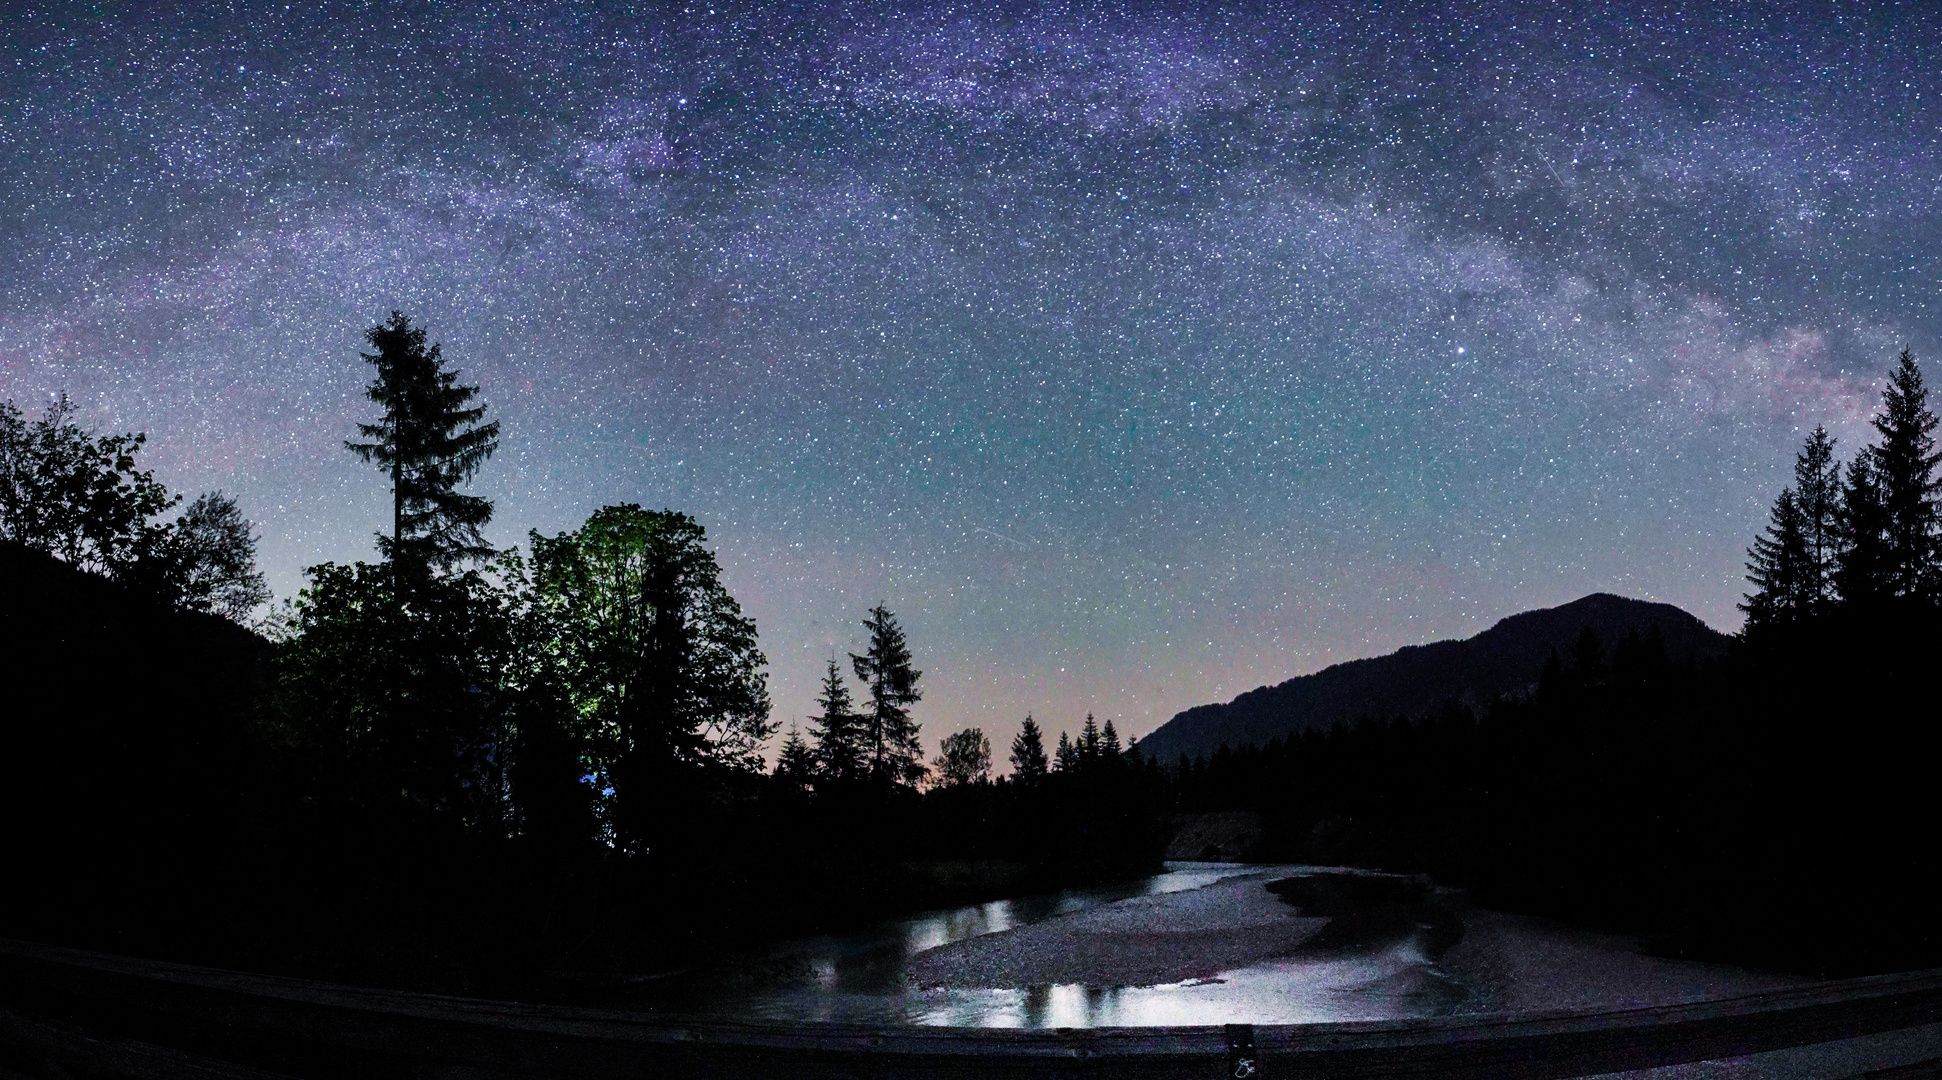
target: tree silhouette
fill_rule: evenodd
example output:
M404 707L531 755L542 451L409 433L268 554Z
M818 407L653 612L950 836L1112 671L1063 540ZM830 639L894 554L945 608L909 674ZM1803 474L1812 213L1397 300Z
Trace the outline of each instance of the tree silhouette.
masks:
M933 763L942 784L957 786L988 782L991 763L991 746L988 738L979 728L969 728L945 737L940 743L940 754Z
M916 721L911 718L909 707L922 699L916 685L922 673L910 667L912 658L904 635L893 614L880 604L871 610L863 623L872 636L866 654L850 654L856 677L866 685L869 695L864 726L871 778L881 784L917 784L926 774Z
M180 502L150 472L138 469L134 458L147 439L142 433L94 437L73 421L74 404L64 393L35 421L29 424L13 402L0 403L0 536L54 555L73 566L111 577L125 577L140 560L154 552L163 528L150 520Z
M1040 728L1029 714L1012 744L1009 758L1012 769L1012 777L1015 782L1029 785L1042 781L1049 771L1049 764Z
M1836 599L1835 576L1841 544L1841 469L1834 455L1836 441L1818 424L1797 456L1794 471L1794 498L1806 552L1801 594L1808 609L1814 612L1824 611Z
M1053 763L1054 770L1063 774L1070 774L1078 767L1080 756L1070 740L1068 733L1062 731L1059 737Z
M560 641L577 712L594 720L596 756L613 788L612 823L620 846L641 851L674 831L673 819L694 809L697 785L712 770L756 771L762 765L761 744L774 730L755 626L719 581L719 569L701 526L685 514L623 505L599 509L580 530L551 538L531 533L535 587Z
M1849 463L1843 490L1840 520L1842 545L1837 555L1836 586L1843 604L1866 610L1893 593L1893 570L1889 534L1889 520L1873 447L1862 449Z
M832 658L828 662L821 696L816 699L822 711L818 716L812 717L814 744L814 773L818 778L841 784L861 779L866 773L863 718L855 712L852 697L836 661Z
M145 561L153 565L143 576L152 581L149 589L177 607L215 613L239 621L271 597L262 573L255 568L256 538L234 499L218 491L199 496L177 520L168 525L153 545L153 554Z
M815 755L809 744L802 736L798 728L792 724L780 750L774 772L776 777L798 787L807 787L812 781L816 771Z
M1911 351L1903 350L1885 391L1883 411L1871 420L1882 440L1873 455L1885 518L1888 587L1893 595L1911 597L1931 592L1938 520L1938 497L1942 484L1933 474L1942 455L1935 447L1933 433L1939 421L1926 404L1926 389Z
M157 522L156 517L182 500L136 465L135 457L147 438L140 433L95 438L72 421L73 405L64 394L36 421L28 423L13 402L0 403L0 536L55 555L74 566L104 575L175 607L220 614L240 622L270 596L255 562L255 538L233 499L217 491L200 496L174 522Z
M1747 633L1754 633L1797 620L1812 602L1815 569L1799 503L1792 488L1783 489L1772 510L1769 526L1748 551L1747 579L1755 588L1738 606L1747 616Z
M456 487L469 480L497 448L498 422L482 423L485 405L471 405L479 387L457 385L457 371L445 369L439 344L425 348L426 331L395 310L386 323L367 329L365 338L378 351L360 356L377 369L365 396L385 410L378 424L358 424L359 433L369 442L344 444L362 459L383 466L390 475L393 497L393 529L390 537L379 536L379 551L408 580L492 553L480 533L493 514L489 500L459 493Z
M1099 751L1101 759L1108 763L1117 763L1120 759L1123 752L1120 739L1111 720L1107 720L1104 724L1100 734Z

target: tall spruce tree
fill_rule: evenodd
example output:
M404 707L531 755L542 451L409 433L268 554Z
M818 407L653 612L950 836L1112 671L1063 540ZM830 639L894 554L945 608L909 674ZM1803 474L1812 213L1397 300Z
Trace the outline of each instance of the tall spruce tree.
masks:
M1011 746L1010 758L1013 782L1030 785L1042 780L1050 770L1041 730L1029 713Z
M1808 606L1811 556L1802 526L1803 519L1794 490L1784 488L1771 512L1769 526L1748 551L1747 576L1755 591L1747 595L1739 607L1747 616L1746 633L1753 634L1796 621Z
M1938 520L1938 498L1942 485L1934 473L1942 453L1936 449L1933 433L1939 421L1926 404L1926 391L1912 352L1903 350L1885 392L1882 412L1871 421L1882 439L1874 454L1885 520L1888 588L1894 596L1911 597L1933 594Z
M1893 593L1887 512L1883 501L1882 488L1875 462L1875 448L1867 447L1858 452L1848 465L1840 512L1841 544L1836 560L1835 583L1842 603L1851 608L1866 610Z
M869 691L865 715L870 778L882 785L916 785L927 773L919 736L919 726L911 716L910 707L922 698L916 685L922 674L911 667L912 658L905 636L892 612L880 604L869 612L864 624L870 633L870 644L865 654L851 654L853 670Z
M440 345L426 346L426 331L395 310L386 323L368 328L365 338L378 351L360 355L377 370L365 395L385 411L378 423L357 425L366 442L345 442L363 460L383 466L391 478L394 511L391 536L379 536L379 553L393 564L394 575L407 580L491 554L480 532L493 515L490 501L457 492L496 450L499 422L482 423L486 406L472 404L479 387L458 385L456 371L445 368Z
M1834 456L1835 441L1822 426L1818 425L1798 454L1795 465L1794 499L1807 556L1801 593L1810 612L1823 612L1836 597L1835 576L1841 544L1841 470Z
M832 658L828 663L821 696L815 699L823 711L812 719L814 774L818 780L839 783L847 783L861 779L866 773L863 718L855 712L852 697L836 661Z

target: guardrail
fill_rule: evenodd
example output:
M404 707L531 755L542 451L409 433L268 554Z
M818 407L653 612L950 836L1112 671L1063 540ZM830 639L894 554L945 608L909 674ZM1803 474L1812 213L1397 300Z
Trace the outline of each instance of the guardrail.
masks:
M1942 969L1838 981L1688 1005L1594 1013L1332 1024L1023 1031L826 1024L787 1026L684 1019L584 1008L513 1003L363 988L173 964L0 938L0 1075L229 1077L511 1078L704 1077L1018 1077L1079 1076L1215 1078L1250 1069L1256 1078L1434 1077L1546 1080L1703 1060L1823 1042L1942 1021Z

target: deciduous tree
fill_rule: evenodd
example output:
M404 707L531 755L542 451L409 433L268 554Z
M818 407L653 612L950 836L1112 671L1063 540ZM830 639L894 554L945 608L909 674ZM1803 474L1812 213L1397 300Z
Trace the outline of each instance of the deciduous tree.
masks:
M940 741L940 753L933 763L940 782L946 785L964 785L988 782L991 763L991 746L988 738L979 728L971 728L951 734Z
M561 643L576 709L593 722L595 755L613 789L611 822L621 846L643 851L670 830L670 817L691 810L698 784L713 770L756 771L762 767L762 743L775 731L755 626L720 582L719 568L701 526L685 514L623 505L599 509L581 529L552 538L531 534L535 585Z

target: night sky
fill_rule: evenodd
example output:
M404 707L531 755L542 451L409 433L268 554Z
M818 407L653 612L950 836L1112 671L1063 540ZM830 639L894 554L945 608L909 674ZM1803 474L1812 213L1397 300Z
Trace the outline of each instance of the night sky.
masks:
M389 513L385 477L342 449L368 405L360 333L395 307L422 321L503 422L503 444L472 490L495 500L494 543L573 528L601 504L631 502L692 512L718 545L727 584L759 624L780 720L806 715L824 659L863 646L862 613L882 601L904 620L923 676L926 748L958 725L981 724L1003 748L1028 710L1060 731L1093 711L1137 736L1183 708L1400 645L1475 633L1505 615L1603 590L1678 604L1725 631L1738 627L1744 554L1808 429L1826 422L1845 455L1861 442L1895 351L1912 346L1935 380L1942 276L1942 26L1918 6L1608 5L1589 13L1503 4L1313 4L1239 9L713 6L599 15L547 4L335 6L10 5L0 20L0 394L33 412L65 388L91 427L149 432L148 463L178 491L229 490L262 531L260 558L279 597L293 595L308 564L366 558Z

